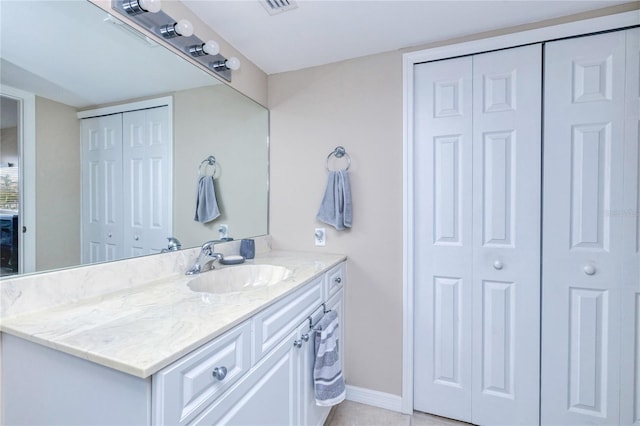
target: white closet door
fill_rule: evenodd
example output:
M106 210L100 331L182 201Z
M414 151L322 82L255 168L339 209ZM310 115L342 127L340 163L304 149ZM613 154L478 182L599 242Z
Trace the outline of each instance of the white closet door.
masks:
M621 411L620 424L640 426L640 191L640 134L640 28L632 30L628 30L626 36L626 96L624 174L624 194L625 206L621 214L626 236L625 259L623 269L621 360L620 366L621 382Z
M171 142L169 109L167 106L123 113L123 120L124 198L124 249L126 257L155 253L167 246L167 237L172 236L172 149Z
M473 270L472 369L473 373L472 408L472 422L478 424L537 424L539 419L540 275L541 129L541 78L542 67L541 44L473 56Z
M543 244L542 387L541 424L619 424L621 340L621 294L623 286L622 261L625 248L625 234L630 234L631 229L624 229L623 198L625 63L625 32L615 32L606 34L548 43L545 52L545 71ZM635 321L631 316L623 321ZM622 374L633 374L629 369Z
M471 350L472 244L472 57L456 59L422 64L415 66L414 97L415 101L414 154L415 251L414 338L414 409L471 422L471 367L473 354Z
M530 424L538 422L539 399L540 185L541 47L536 45L527 47L419 65L415 68L415 127L414 131L415 185L415 232L414 407L419 410L480 424Z
M82 160L82 263L90 263L115 260L122 257L122 199L120 194L122 186L122 122L120 114L112 115L81 120Z

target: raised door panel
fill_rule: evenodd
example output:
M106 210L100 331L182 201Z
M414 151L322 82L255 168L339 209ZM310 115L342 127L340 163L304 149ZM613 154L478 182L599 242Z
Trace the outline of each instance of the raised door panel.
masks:
M414 227L415 237L414 286L414 407L418 410L471 422L471 347L472 207L471 203L472 187L472 59L468 57L415 65L414 96L414 184L415 188Z
M343 262L333 268L325 274L326 278L326 291L323 291L323 299L326 300L332 297L343 287L346 276L346 264L347 263Z
M122 246L122 201L121 197L122 177L122 119L120 114L104 116L81 120L82 164L82 263L90 263L115 260L123 257Z
M625 259L623 267L623 273L621 357L621 403L621 424L640 425L640 171L640 77L640 28L626 31L626 93L624 178L625 186L624 193L625 205L623 210L618 214L624 222L626 233Z
M622 288L622 261L629 230L625 230L624 221L617 213L624 207L624 178L625 32L605 34L548 43L545 50L545 124L543 224L543 286L541 412L542 424L618 424L620 420L620 384Z
M252 371L206 409L189 424L194 425L269 425L278 426L295 425L299 423L300 408L299 385L299 349L292 344L296 338L296 330L287 335L283 340L270 354L260 361Z
M472 422L479 424L538 424L539 396L539 373L540 215L541 189L541 103L540 99L542 60L541 45L523 47L473 56L473 322L473 358Z
M166 246L166 240L172 233L172 140L169 107L160 107L124 113L123 118L124 135L123 148L125 198L124 203L124 235L125 249L128 256L156 253Z
M221 395L251 368L251 322L247 321L182 358L155 374L152 381L153 387L153 423L159 425L169 424L176 425L186 424L208 405Z
M254 339L253 352L253 362L256 362L276 346L284 336L291 332L296 324L300 323L322 303L322 298L325 276L324 275L314 279L297 292L284 298L256 315L251 319Z

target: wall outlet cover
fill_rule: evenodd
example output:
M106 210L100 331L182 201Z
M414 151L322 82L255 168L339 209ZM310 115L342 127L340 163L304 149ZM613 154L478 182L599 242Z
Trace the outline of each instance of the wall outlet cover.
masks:
M219 236L220 239L224 239L228 238L229 234L228 225L226 224L222 224L218 226Z
M315 241L315 245L318 246L325 246L326 244L326 228L315 228L315 234L314 232Z

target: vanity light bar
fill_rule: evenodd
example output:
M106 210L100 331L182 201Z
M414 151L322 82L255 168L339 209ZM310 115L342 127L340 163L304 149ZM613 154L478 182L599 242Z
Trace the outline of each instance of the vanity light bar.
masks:
M205 42L193 34L193 25L185 19L176 20L160 9L160 0L111 0L112 9L135 22L154 34L159 36L173 46L196 61L209 70L230 83L232 78L232 70L237 70L241 64L236 57L227 58L220 54L218 44L213 41Z

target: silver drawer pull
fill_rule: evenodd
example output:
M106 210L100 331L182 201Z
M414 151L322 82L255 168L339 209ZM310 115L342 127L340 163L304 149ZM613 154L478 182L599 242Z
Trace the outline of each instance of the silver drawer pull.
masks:
M301 338L304 342L308 342L310 337L309 334L303 334L301 337Z
M223 366L221 367L217 367L214 369L212 374L214 378L221 381L222 380L226 377L227 373L227 368Z
M303 347L302 346L302 340L298 339L293 342L294 347L299 348Z
M342 279L341 281L341 277L337 277L333 280L337 283L341 283Z

